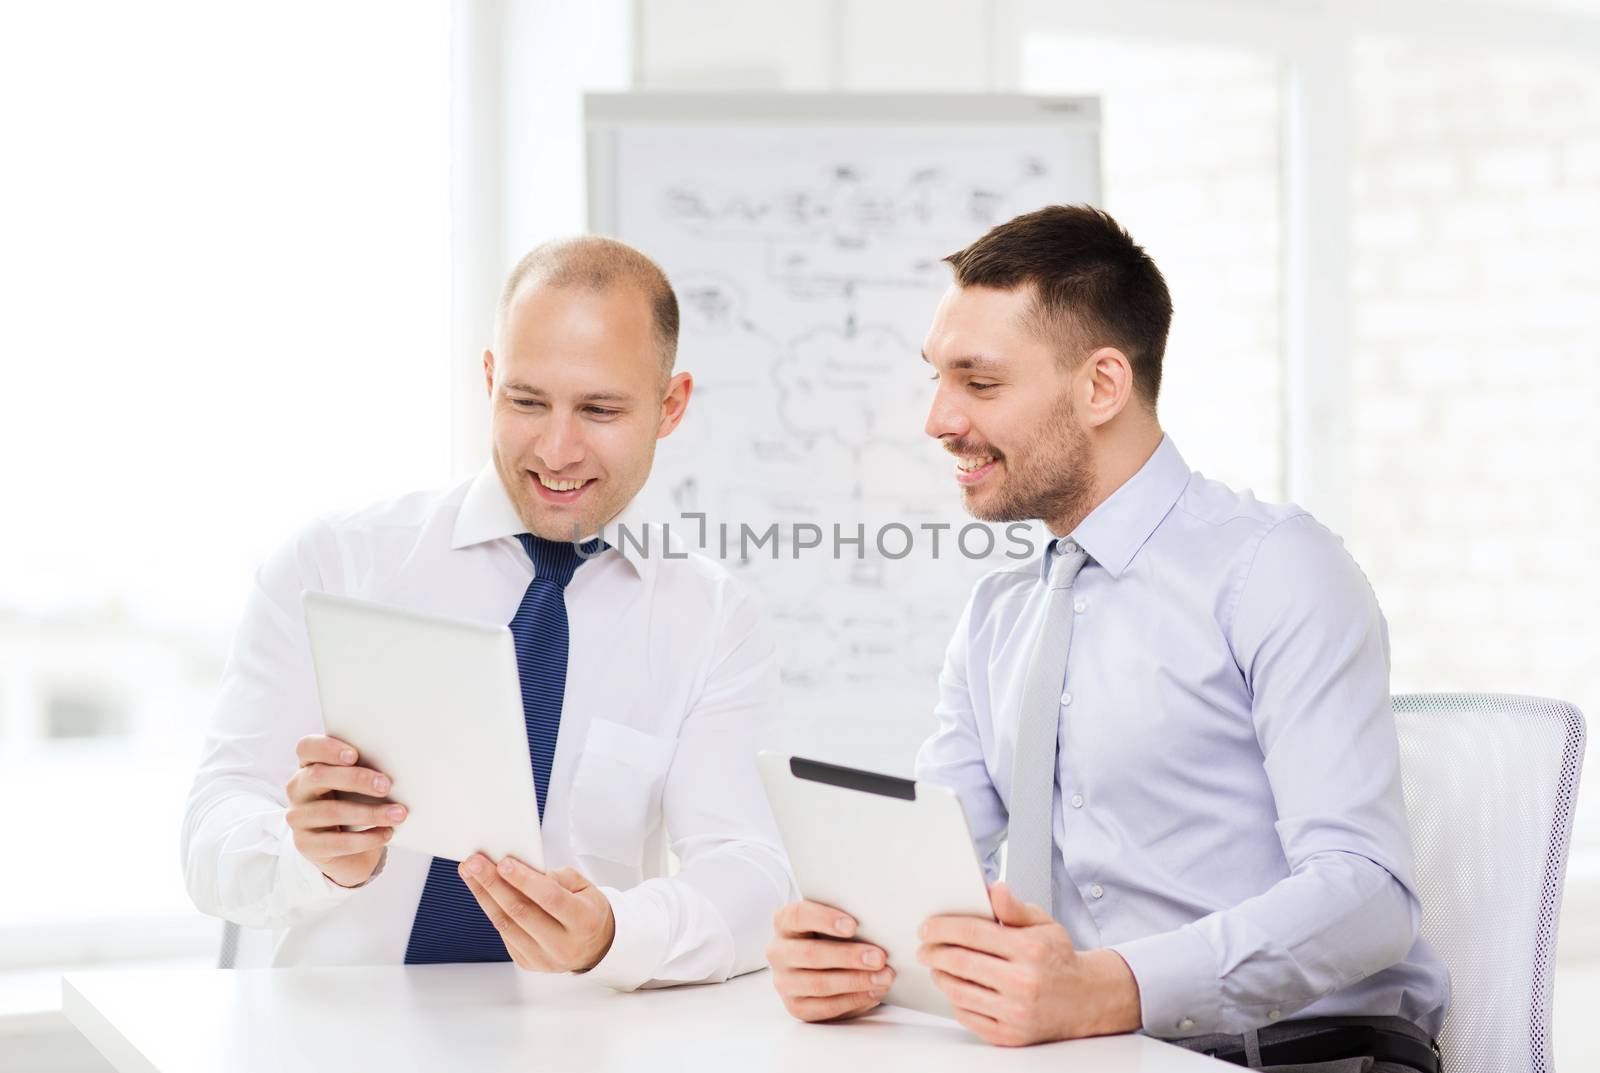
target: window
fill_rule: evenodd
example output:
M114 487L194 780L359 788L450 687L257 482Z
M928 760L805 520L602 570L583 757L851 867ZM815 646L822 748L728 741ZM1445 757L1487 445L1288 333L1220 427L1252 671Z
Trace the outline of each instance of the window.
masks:
M29 865L0 888L0 963L161 953L149 935L193 918L175 853L181 812L231 631L258 562L300 522L321 511L445 480L447 464L448 6L293 2L258 8L167 0L142 5L26 6L10 13L0 43L0 86L11 166L0 179L0 287L8 298L1 324L0 456L6 459L7 520L0 528L0 815L7 816L6 858ZM63 936L54 953L38 936Z
M113 697L64 689L50 696L47 709L47 739L60 739L116 737L127 733L128 720L125 708Z

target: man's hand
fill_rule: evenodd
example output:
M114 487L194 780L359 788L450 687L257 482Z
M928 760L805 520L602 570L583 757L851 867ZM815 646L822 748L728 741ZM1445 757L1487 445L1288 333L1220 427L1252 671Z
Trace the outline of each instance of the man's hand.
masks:
M805 1021L825 1021L858 1015L877 1006L896 975L887 965L885 950L867 943L845 941L856 933L857 923L841 911L816 902L804 901L786 905L774 916L775 937L766 951L774 985L790 1015Z
M392 838L394 826L405 821L406 808L397 804L370 804L340 799L331 795L343 790L381 798L389 792L392 780L379 771L357 766L359 752L346 742L327 736L313 735L300 739L295 750L301 767L286 785L289 804L286 816L297 850L334 882L350 888L368 881L381 859L385 844ZM371 828L354 832L350 827Z
M615 935L615 919L609 902L602 891L576 870L567 867L545 874L509 856L496 864L481 854L475 854L460 864L459 874L501 936L514 962L523 969L546 972L585 972L600 962L609 950Z
M1133 1031L1142 1025L1137 983L1125 962L1111 949L1077 952L1065 930L1041 908L1019 902L1002 882L991 886L991 901L998 923L971 917L943 916L928 919L919 933L924 942L917 956L952 1003L959 1021L987 1042L1008 1046Z

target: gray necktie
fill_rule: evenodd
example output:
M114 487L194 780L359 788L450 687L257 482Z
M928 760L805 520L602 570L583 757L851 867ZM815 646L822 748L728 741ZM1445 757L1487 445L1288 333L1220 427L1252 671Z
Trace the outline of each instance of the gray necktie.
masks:
M1056 779L1059 719L1074 617L1073 584L1088 556L1075 542L1061 541L1057 546L1049 576L1046 613L1031 655L1021 702L1011 780L1006 876L1009 887L1020 900L1040 906L1052 913L1053 841L1053 798Z

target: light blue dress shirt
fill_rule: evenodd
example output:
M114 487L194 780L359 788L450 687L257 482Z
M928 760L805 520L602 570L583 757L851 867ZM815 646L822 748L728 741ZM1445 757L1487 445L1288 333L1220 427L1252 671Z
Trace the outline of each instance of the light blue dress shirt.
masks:
M1420 916L1390 702L1387 628L1369 584L1338 538L1299 508L1262 503L1193 472L1165 437L1145 465L1069 534L1089 555L1072 593L1076 615L1062 690L1054 814L1054 914L1080 949L1112 947L1126 960L1138 982L1145 1032L1166 1037L1242 1031L1294 1016L1400 1015L1437 1035L1448 996L1448 972L1418 934ZM978 583L950 642L940 683L939 728L917 755L917 776L957 790L992 881L1007 823L1014 745L1031 649L1045 613L1051 547L1044 557L991 573Z

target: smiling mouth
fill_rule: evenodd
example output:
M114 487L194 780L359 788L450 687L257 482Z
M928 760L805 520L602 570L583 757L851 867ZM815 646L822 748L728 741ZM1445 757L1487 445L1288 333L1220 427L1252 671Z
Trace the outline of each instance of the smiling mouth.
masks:
M955 455L956 471L955 477L959 483L969 487L980 483L996 469L1000 461L997 456L986 454L982 455Z
M536 492L543 501L554 503L571 503L579 499L596 482L597 478L556 479L535 471L528 471Z

